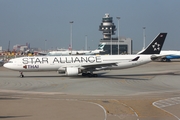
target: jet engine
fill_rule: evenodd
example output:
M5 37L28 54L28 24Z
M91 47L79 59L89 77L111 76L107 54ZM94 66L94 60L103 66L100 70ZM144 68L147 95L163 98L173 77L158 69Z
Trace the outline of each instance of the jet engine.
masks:
M76 67L67 67L65 70L65 74L69 76L79 75L78 74L80 73L80 69Z

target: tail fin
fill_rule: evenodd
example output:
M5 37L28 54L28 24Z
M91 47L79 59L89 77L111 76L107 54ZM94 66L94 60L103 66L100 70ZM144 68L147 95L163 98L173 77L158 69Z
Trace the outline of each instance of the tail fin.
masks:
M102 43L98 46L98 50L104 50L104 47L106 43Z
M154 40L143 50L137 53L140 54L159 54L161 50L165 40L167 33L160 33L160 34L156 36Z

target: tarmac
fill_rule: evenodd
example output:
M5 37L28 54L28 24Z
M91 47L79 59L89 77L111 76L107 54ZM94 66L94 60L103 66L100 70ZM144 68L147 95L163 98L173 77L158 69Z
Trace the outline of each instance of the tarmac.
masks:
M30 72L24 73L25 77L20 79L19 72L8 70L1 66L0 68L0 119L5 120L9 119L10 120L60 120L176 120L180 119L179 109L180 107L180 61L175 61L173 62L152 62L148 64L133 68L120 70L102 71L97 72L100 77L91 77L91 78L79 76L75 77L69 77L53 72Z

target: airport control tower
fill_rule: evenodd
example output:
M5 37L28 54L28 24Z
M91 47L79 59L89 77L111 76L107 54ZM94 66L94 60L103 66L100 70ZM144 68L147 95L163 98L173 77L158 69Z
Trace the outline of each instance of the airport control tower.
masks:
M100 44L105 43L104 50L105 51L100 54L111 54L109 55L114 54L114 55L117 54L131 54L132 52L132 40L130 38L120 37L119 36L113 37L114 34L115 36L116 27L113 22L113 17L109 17L111 16L107 13L106 12L105 17L102 18L102 22L99 27L99 31L102 31L103 37L100 41Z
M103 37L104 35L103 39L106 40L110 40L113 34L114 35L115 35L116 27L113 22L113 18L111 17L110 16L107 12L105 15L106 16L102 18L102 22L100 26L99 25L99 30L103 32Z

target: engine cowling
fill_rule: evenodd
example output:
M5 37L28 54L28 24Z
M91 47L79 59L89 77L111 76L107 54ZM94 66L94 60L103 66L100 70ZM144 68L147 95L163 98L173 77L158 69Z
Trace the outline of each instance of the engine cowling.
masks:
M75 67L67 67L65 70L65 74L69 76L71 76L78 75L80 71L79 68Z

